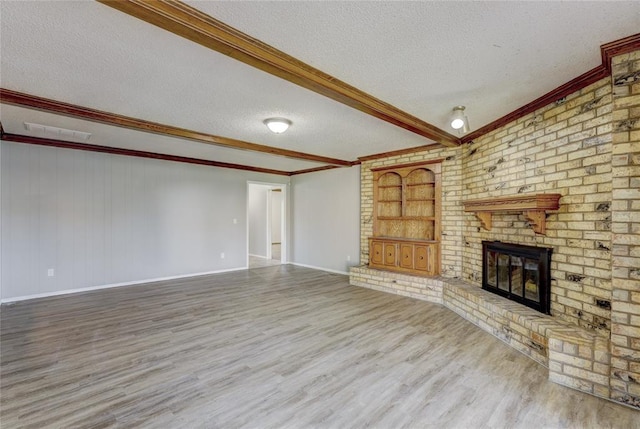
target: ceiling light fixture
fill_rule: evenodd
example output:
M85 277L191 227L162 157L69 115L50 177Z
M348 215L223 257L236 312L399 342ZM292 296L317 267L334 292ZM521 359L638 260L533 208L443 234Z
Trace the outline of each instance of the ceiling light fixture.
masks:
M465 106L457 106L453 108L453 112L451 116L451 120L450 124L453 129L461 131L465 133L469 132L469 124L467 116L464 114Z
M283 133L293 124L290 120L283 118L269 118L264 120L264 124L274 133L279 134Z

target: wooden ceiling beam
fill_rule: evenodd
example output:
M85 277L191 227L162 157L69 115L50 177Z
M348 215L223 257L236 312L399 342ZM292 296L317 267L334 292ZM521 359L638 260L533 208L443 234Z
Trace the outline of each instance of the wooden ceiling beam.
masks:
M4 133L3 131L0 135L0 139L4 141L37 145L94 152L136 157L185 163L215 167L226 168L270 174L285 176L291 176L290 172L251 166L194 158L137 150L71 142L59 140L34 137L16 134Z
M0 103L26 107L62 115L91 121L119 127L195 141L202 143L236 149L252 151L290 158L347 167L352 165L351 161L344 160L273 147L194 131L97 110L39 97L6 89L0 87Z
M159 0L155 1L141 0L98 0L99 2L237 60L334 100L367 114L446 146L457 146L462 143L459 138L372 96L260 41L249 36L177 0Z

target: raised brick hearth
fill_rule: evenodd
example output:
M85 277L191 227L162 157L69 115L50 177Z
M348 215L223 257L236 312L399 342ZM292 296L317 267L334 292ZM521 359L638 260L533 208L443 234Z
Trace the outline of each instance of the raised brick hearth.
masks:
M365 266L351 268L350 283L354 285L410 297L443 305L549 369L549 379L557 383L598 396L609 399L609 376L610 368L609 341L592 332L536 311L491 293L461 280L438 277L431 278L419 277L372 269Z

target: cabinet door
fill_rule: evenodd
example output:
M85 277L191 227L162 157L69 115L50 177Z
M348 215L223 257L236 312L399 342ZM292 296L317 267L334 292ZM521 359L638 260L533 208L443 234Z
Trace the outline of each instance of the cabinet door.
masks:
M376 264L382 265L384 260L383 253L384 255L383 243L378 241L372 241L370 252L370 257L371 263Z
M401 267L410 269L413 268L414 259L413 254L413 248L414 248L413 244L400 244L400 265Z
M396 243L384 243L384 264L390 266L395 266L396 264L396 247L397 249Z
M428 272L432 270L433 263L431 260L431 248L427 245L416 245L414 251L414 266L416 270L424 271Z

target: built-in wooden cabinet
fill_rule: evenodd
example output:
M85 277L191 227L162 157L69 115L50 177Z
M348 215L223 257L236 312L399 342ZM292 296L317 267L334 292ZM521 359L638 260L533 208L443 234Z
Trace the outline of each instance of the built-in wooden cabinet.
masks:
M370 258L369 265L374 268L386 269L430 276L439 274L440 260L440 200L441 190L440 185L441 165L439 160L432 162L400 165L373 169L374 191L373 235L370 239Z
M399 238L389 238L385 237L373 238L369 238L370 258L370 267L374 268L391 270L396 271L402 271L425 276L433 276L439 274L439 267L440 263L439 254L439 243L434 241L423 241Z

